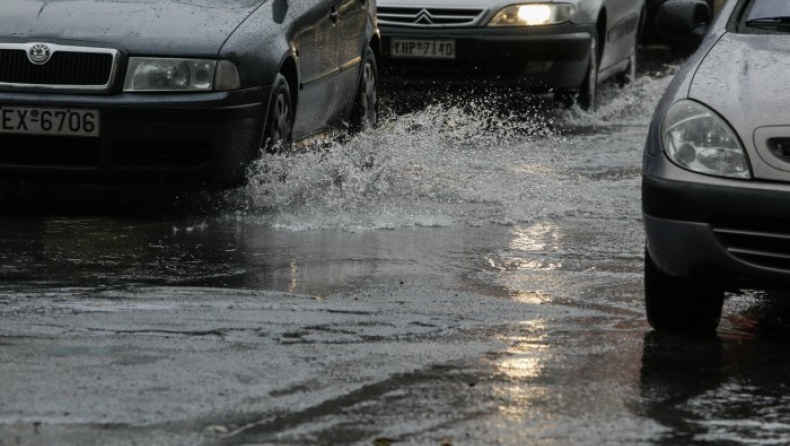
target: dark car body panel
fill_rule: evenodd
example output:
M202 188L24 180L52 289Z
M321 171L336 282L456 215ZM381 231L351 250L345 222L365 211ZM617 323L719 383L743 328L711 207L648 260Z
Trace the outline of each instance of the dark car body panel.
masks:
M664 35L659 32L656 27L656 20L658 11L661 6L669 0L646 0L646 7L645 28L643 29L642 44L667 44L684 47L688 45L681 41L675 36ZM723 0L705 0L716 13L720 10Z
M216 2L229 5L222 7L210 7L203 3L174 2L169 0L113 1L55 1L3 0L0 28L4 40L62 42L66 41L93 44L122 49L130 54L157 56L167 56L177 53L187 57L216 57L228 36L257 8L268 0L246 0L231 2ZM179 36L190 36L186 40Z
M0 173L22 177L55 174L109 177L125 173L156 173L238 178L260 146L271 99L272 84L279 72L286 75L296 111L293 139L307 137L344 121L351 109L360 77L360 62L366 48L378 40L374 0L318 0L310 2L277 0L6 0L0 15L0 43L45 43L117 50L118 70L107 91L87 92L66 88L44 88L34 85L18 87L0 84L0 107L13 105L97 110L101 117L101 136L81 143L73 137L53 137L45 144L42 137L0 134L0 145L42 147L38 154L0 156ZM238 68L241 89L227 92L175 93L123 93L123 80L130 57L204 58L230 61ZM97 153L84 159L85 146ZM44 146L63 146L62 152Z

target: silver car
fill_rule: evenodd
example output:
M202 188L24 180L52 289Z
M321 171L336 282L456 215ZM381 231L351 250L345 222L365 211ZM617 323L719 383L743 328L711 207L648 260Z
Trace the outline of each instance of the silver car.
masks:
M732 0L726 3L713 24L709 7L703 0L674 0L663 4L657 16L658 28L665 33L703 41L699 49L680 70L656 110L647 141L643 167L643 210L647 244L645 263L645 293L648 322L657 330L711 332L719 323L725 291L746 288L785 288L790 284L790 114L786 105L790 102L790 3L786 0Z
M643 0L378 0L378 16L384 51L382 77L387 83L434 85L460 84L465 85L488 85L553 90L565 97L578 96L579 104L585 108L594 108L597 84L616 75L625 83L634 77L636 68L636 53L638 34L644 26L645 6Z

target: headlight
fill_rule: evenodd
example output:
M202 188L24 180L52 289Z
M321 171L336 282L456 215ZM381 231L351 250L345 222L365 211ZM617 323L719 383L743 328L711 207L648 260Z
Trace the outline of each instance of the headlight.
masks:
M240 84L236 67L228 61L193 59L157 58L145 58L131 57L129 63L124 84L124 92L187 92L221 90L225 91L239 88Z
M524 4L510 6L498 12L490 22L489 26L497 27L520 26L533 26L557 24L563 23L572 20L576 12L574 6L567 4Z
M661 135L664 151L671 160L681 167L696 172L711 175L747 179L751 178L749 163L743 147L734 131L725 121L709 108L699 103L688 100L683 100L676 103L670 108L663 121Z

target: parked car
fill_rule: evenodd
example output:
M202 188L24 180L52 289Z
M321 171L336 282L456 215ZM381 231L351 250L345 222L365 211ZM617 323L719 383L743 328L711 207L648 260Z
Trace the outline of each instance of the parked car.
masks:
M57 175L110 177L145 174L204 176L227 184L243 181L247 164L263 150L268 150L348 120L355 129L377 122L377 63L379 40L375 14L376 1L342 0L289 1L285 0L92 0L72 1L4 0L0 22L0 175L26 178Z
M636 75L637 38L644 8L644 0L567 0L563 2L546 2L502 0L379 0L378 14L383 40L382 80L398 84L446 85L451 84L552 89L564 96L578 93L578 103L585 108L594 108L598 83L617 75L625 83Z
M747 288L787 288L790 283L790 112L786 109L790 98L790 58L790 3L785 0L742 0L726 2L714 24L709 6L700 0L667 1L659 11L657 25L664 32L702 43L697 52L683 65L655 111L644 155L642 200L647 249L645 259L645 300L648 321L657 330L711 332L720 321L725 292Z

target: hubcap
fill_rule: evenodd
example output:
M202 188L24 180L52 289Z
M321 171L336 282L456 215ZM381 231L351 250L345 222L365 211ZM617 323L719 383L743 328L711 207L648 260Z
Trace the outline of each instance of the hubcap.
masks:
M377 119L377 100L378 102L376 79L372 64L367 63L364 67L362 75L361 108L362 121L363 128L369 128L375 126Z
M291 121L290 104L285 94L281 92L277 97L273 111L272 122L271 140L270 142L271 146L275 146L285 141L287 141L290 135Z

